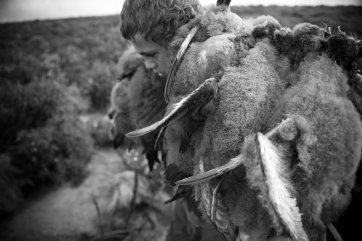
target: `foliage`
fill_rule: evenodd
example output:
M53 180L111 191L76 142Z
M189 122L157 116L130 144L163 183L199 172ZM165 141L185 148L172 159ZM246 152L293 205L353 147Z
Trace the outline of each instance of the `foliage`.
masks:
M112 69L108 66L102 62L96 61L88 72L89 76L88 83L90 84L86 88L86 93L90 100L92 107L97 110L102 110L106 109L109 105L109 99L110 95L114 82L112 76Z
M78 116L88 111L104 111L108 104L109 95L114 79L118 76L117 69L118 60L129 43L120 37L118 16L107 17L85 18L0 24L0 124L2 128L0 135L0 215L13 211L27 194L24 190L37 189L46 183L60 183L68 181L78 183L86 174L85 167L92 153L92 143L91 134L98 146L109 145L107 126L102 122L90 128L80 122ZM292 27L298 23L307 21L320 26L329 25L335 32L340 25L341 30L361 38L362 30L359 25L362 21L361 7L307 7L261 6L235 7L231 9L244 18L264 14L272 15L280 21L282 25ZM135 218L149 210L155 210L154 204L144 199L135 204ZM119 220L121 216L115 214L109 222L110 230L125 226L124 220ZM162 180L159 178L151 178L146 187L156 194L161 185L154 180ZM116 208L115 212L125 211Z
M25 130L31 128L35 128L44 125L45 123L54 113L55 108L57 104L56 101L58 93L52 85L44 82L35 82L28 85L12 84L6 81L1 82L0 95L0 123L3 129L0 135L0 151L4 151L9 145L13 145L16 140L17 133L22 130ZM42 94L38 94L40 90Z
M94 140L95 144L100 147L110 147L112 146L112 142L110 136L110 121L107 119L106 115L102 114L104 115L97 115L90 119L89 122L89 126L91 135Z
M87 18L48 21L35 21L23 23L12 23L0 24L0 72L1 77L11 80L12 83L17 82L22 84L26 84L46 76L54 78L68 86L72 85L79 89L82 97L91 101L91 108L96 110L103 109L107 107L112 81L116 78L118 74L115 67L124 49L127 47L128 43L121 39L118 27L119 21L117 16L109 17Z
M92 152L92 140L86 129L78 119L76 115L78 108L74 100L77 96L63 84L44 79L24 84L3 79L0 90L0 123L3 128L0 140L0 163L2 175L0 182L2 189L0 200L8 205L1 205L1 212L12 211L22 199L24 190L31 186L33 191L46 184L57 184L68 181L79 183L86 174L85 168Z
M43 127L21 132L18 136L18 145L12 152L13 160L13 164L22 174L22 175L33 181L33 185L48 184L52 183L57 184L67 181L78 183L86 176L85 168L90 158L91 152L91 140L84 127L75 119L59 119L57 120L50 120L51 124Z
M12 166L10 162L11 160L9 156L5 154L0 154L0 188L2 192L0 196L0 213L6 213L14 210L21 201L23 197L20 187L24 184L24 179L15 178L19 172L16 168Z
M1 208L0 213L12 211L20 203L25 191L25 196L32 190L36 190L44 184L56 184L68 181L79 183L86 174L85 168L93 149L93 143L88 129L79 120L77 116L90 109L103 109L107 108L112 79L116 76L114 67L127 43L119 40L118 17L93 18L89 18L54 21L36 21L24 23L16 23L0 24L0 93L0 124L2 128L0 135L0 165L1 171L0 184L2 192L0 196Z
M163 169L160 164L153 172L149 172L147 161L144 154L136 150L129 151L118 151L123 161L124 170L111 177L115 180L114 185L111 189L110 196L103 209L98 208L98 218L97 223L99 234L91 240L97 241L100 240L116 240L123 238L126 240L165 240L171 217L170 212L172 206L163 204L165 201L170 199L170 193L165 192L165 185L163 181ZM95 206L99 206L96 199L94 199Z

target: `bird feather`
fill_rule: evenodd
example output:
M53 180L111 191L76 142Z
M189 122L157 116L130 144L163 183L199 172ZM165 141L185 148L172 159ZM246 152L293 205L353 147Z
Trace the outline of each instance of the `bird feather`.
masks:
M301 241L308 241L308 237L303 228L300 212L295 199L293 196L293 187L286 174L286 168L283 161L280 156L277 149L265 135L258 133L258 138L257 139L259 143L261 159L261 164L268 190L269 197L272 204L280 218L294 240Z
M125 135L128 137L136 137L144 135L163 127L168 125L174 120L181 118L186 113L198 109L206 104L216 95L217 91L217 83L215 78L209 78L202 84L188 95L175 104L173 106L172 110L164 117L160 120L148 126L141 129L130 132Z

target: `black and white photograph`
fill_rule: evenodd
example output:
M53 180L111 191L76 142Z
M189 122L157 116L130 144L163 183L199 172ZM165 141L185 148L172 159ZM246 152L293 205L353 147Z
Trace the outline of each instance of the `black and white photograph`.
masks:
M362 0L0 0L0 241L354 241L362 239Z

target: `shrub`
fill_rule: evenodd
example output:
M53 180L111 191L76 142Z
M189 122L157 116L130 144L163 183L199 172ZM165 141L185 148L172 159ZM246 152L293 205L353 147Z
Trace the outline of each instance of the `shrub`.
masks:
M20 171L22 175L33 181L33 185L50 184L48 183L58 184L69 181L75 184L79 183L84 178L86 174L85 170L92 153L92 141L86 130L77 119L69 117L67 119L61 118L52 119L49 124L44 127L33 129L29 131L22 131L18 136L18 144L13 152L13 165Z
M89 126L92 138L93 138L96 145L100 147L110 147L112 146L112 142L110 136L110 123L106 116L107 115L100 115L90 119L89 122Z
M0 188L1 192L0 197L0 215L14 211L15 209L23 199L22 193L20 187L25 183L26 179L19 179L15 176L20 172L16 168L11 165L11 160L9 155L4 154L0 154Z
M113 78L113 71L111 67L104 63L96 62L89 71L89 84L86 90L86 94L89 98L92 106L94 110L103 110L107 108L109 104L109 97L114 83Z
M88 131L78 118L79 107L75 100L78 98L74 89L69 90L72 94L68 96L69 88L59 83L45 80L40 80L24 85L17 83L13 84L9 81L1 81L0 96L0 124L4 130L0 132L0 187L2 191L0 195L0 213L12 211L19 203L24 195L44 185L71 182L75 184L80 183L86 175L86 166L92 154L93 142Z
M26 130L32 128L36 128L45 124L48 119L55 113L60 93L58 89L46 82L34 82L27 85L13 84L7 81L1 81L0 92L0 125L3 131L0 132L0 153L6 151L6 149L14 145L15 145L17 134L22 130Z
M85 126L81 123L77 117L73 115L67 115L53 121L56 125L60 126L54 132L53 136L55 145L58 146L58 154L59 160L57 165L57 169L61 182L70 181L74 184L79 184L83 180L87 173L86 170L86 166L90 160L91 156L93 152L93 140Z

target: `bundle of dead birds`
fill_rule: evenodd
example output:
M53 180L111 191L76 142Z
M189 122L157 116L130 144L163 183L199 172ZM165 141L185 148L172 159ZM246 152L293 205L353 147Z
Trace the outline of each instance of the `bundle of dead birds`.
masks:
M111 125L110 136L114 143L114 147L124 146L129 149L131 148L142 147L147 159L151 172L155 162L160 162L158 152L154 147L158 133L156 132L153 134L131 139L125 138L125 134L129 132L150 124L162 117L167 107L162 95L165 82L165 78L160 76L154 72L146 69L143 63L142 58L131 46L120 59L120 70L121 74L111 92L110 105L108 116L111 120Z
M361 78L355 66L356 61L361 55L361 42L339 31L333 35L329 29L306 23L296 25L293 29L284 28L272 17L264 16L251 20L243 20L226 7L222 6L210 10L181 28L169 48L175 52L175 58L166 83L165 96L168 103L164 117L153 124L126 135L130 137L149 135L162 129L161 136L167 149L168 178L181 187L191 186L192 194L205 218L213 223L226 240L299 240L324 240L328 228L336 239L341 239L332 224L348 205L361 155L362 133L359 112L361 108Z

